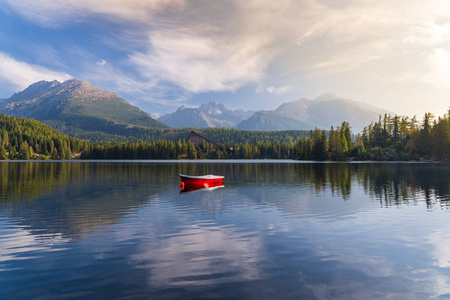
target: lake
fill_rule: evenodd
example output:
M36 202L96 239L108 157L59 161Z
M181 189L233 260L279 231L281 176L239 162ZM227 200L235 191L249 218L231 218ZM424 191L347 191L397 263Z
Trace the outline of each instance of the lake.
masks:
M72 162L0 162L0 299L411 299L450 298L450 165L434 163L318 163L280 161L237 161L167 162L143 161L99 162L76 161ZM178 173L195 175L206 174L224 175L224 188L180 192Z

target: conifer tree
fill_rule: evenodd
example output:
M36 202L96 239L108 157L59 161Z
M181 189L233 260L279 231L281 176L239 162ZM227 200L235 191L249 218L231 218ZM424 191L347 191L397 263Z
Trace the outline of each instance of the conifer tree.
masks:
M58 151L54 146L52 153L51 154L51 158L55 160L59 158Z
M0 145L0 160L4 160L7 159L7 152L3 145Z

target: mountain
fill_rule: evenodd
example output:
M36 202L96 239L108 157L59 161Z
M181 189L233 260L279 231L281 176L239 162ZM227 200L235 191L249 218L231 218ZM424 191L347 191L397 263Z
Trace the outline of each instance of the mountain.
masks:
M255 111L249 110L245 110L240 109L236 110L233 110L233 113L237 116L243 119L244 120L250 118L254 113L255 115Z
M56 81L41 81L33 84L24 90L14 95L0 103L0 113L35 119L43 122L62 132L75 135L80 132L101 132L112 133L137 126L144 127L161 128L168 127L150 117L143 111L127 102L114 93L95 88L85 80L74 79L60 83Z
M259 111L261 112L256 112L253 116L246 120L244 120L238 124L237 129L260 131L292 130L309 130L315 128L315 124L293 118L283 114L272 111Z
M377 121L380 114L390 113L385 110L371 106L363 102L357 102L352 100L339 97L332 94L325 94L313 100L303 98L296 101L285 103L280 106L274 111L270 111L258 112L250 118L239 123L237 128L247 130L265 130L263 131L295 129L301 130L312 129L316 127L320 129L328 129L332 126L338 126L344 121L349 122L354 133L359 132L373 121Z
M183 106L173 113L162 116L157 120L171 127L179 128L182 127L195 127L199 128L206 127L213 127L234 128L242 120L254 113L255 112L239 110L235 112L226 108L223 104L215 102L210 102L206 104L202 104L199 108L187 108Z

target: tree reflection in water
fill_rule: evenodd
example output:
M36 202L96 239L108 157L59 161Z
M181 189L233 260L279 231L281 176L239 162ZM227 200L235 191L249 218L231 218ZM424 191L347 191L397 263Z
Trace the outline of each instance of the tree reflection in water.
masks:
M354 187L363 187L364 192L384 205L388 206L415 203L419 199L425 199L429 209L435 205L448 206L450 183L450 164L418 163L276 163L240 162L229 163L219 162L215 163L149 162L139 162L0 162L0 203L23 201L44 197L56 190L63 190L75 184L84 188L101 190L105 186L120 186L124 184L148 184L152 186L150 193L155 194L162 192L169 186L178 186L179 182L178 173L191 174L191 175L218 174L225 176L224 184L228 186L269 185L309 187L318 195L330 187L333 194L348 200ZM226 184L232 181L232 185Z

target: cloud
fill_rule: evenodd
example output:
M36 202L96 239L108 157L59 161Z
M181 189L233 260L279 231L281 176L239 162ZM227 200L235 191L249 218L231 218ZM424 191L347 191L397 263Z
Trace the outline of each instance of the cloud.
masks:
M139 78L121 69L120 66L116 66L109 62L103 59L95 62L95 66L88 65L83 69L89 69L87 73L81 75L81 77L91 82L95 82L99 88L107 89L126 95L125 99L133 104L137 105L137 102L142 101L164 106L169 105L175 107L185 103L186 99L186 93L175 86L167 86L151 80Z
M288 91L291 88L288 86L283 86L279 87L269 86L266 87L262 85L259 85L255 90L255 92L260 93L278 94L282 94Z
M437 229L430 233L427 238L427 242L432 246L431 255L434 261L434 265L440 268L450 268L450 230L444 228L441 229Z
M142 75L150 79L173 82L191 92L199 92L235 90L247 83L259 81L271 56L270 50L265 49L265 45L269 44L270 39L261 33L250 37L235 38L232 42L225 38L210 38L185 32L162 31L153 33L150 38L151 50L146 53L138 53L131 55L130 61L137 66Z
M18 61L7 54L0 51L0 78L11 83L20 89L23 89L35 82L43 80L49 80L47 81L57 80L62 82L72 78L69 74L58 72L53 71L40 66L35 65L31 65L24 62Z
M429 71L422 77L424 81L439 88L450 89L450 83L448 79L450 75L450 55L448 50L441 48L436 48L433 52L429 54L427 58Z
M166 9L175 9L183 6L183 0L154 0L150 1L144 0L98 0L94 1L88 0L57 0L53 1L45 0L26 0L22 1L6 0L10 7L28 19L47 27L58 27L74 21L82 21L88 18L109 17L113 18L119 21L146 22L155 14Z
M119 25L118 29L128 30L134 23L135 29L148 37L145 51L130 50L127 62L132 64L143 78L163 83L171 82L192 93L215 91L233 91L249 83L259 81L264 75L264 71L277 50L273 43L274 33L269 30L260 28L260 24L268 24L272 17L271 13L284 10L286 6L281 4L273 5L259 1L222 3L220 6L209 2L200 3L193 1L134 1L130 3L123 1L100 1L94 3L90 1L40 1L8 1L9 5L17 12L29 19L44 26L63 26L67 23L86 21L95 18L113 22ZM131 21L125 26L119 26L125 21ZM120 44L127 44L126 40L121 40ZM231 19L229 13L234 14Z
M84 68L90 71L82 76L82 77L89 81L94 81L101 85L110 86L114 91L128 93L145 93L154 88L156 84L149 81L144 82L135 78L129 74L127 74L119 68L117 68L112 64L103 59L101 59L95 63L95 66L88 66Z
M207 230L195 224L185 228L175 235L167 236L162 245L157 238L146 232L147 239L140 246L137 254L131 255L130 260L135 265L144 265L157 260L165 263L160 265L173 265L177 268L159 267L156 271L150 269L148 279L152 286L165 286L169 284L175 286L191 285L193 274L215 273L219 272L232 274L232 278L214 278L214 276L204 276L203 284L215 284L232 280L240 282L259 279L261 272L256 262L266 255L260 237L246 237L240 236L231 228L211 225ZM194 254L196 253L205 253L200 260ZM218 266L217 261L223 262Z
M2 235L0 238L0 273L6 269L2 269L9 265L3 263L6 262L16 260L23 260L36 257L36 253L39 253L51 251L60 251L65 248L53 248L51 245L68 243L69 239L65 238L59 233L49 233L40 235L25 229L16 226L12 226L9 221L1 221L0 225L2 229Z
M63 28L67 25L76 26L80 23L106 24L111 30L105 35L101 32L94 33L96 26L91 27L89 34L97 34L100 44L119 51L123 56L113 62L113 58L105 57L108 61L134 74L130 75L142 85L149 82L162 91L172 92L167 87L177 86L176 92L184 96L198 93L220 91L235 91L250 84L268 86L265 92L275 94L280 91L274 86L290 86L288 94L336 89L336 93L355 95L359 86L359 97L370 100L371 95L379 95L379 90L390 90L392 95L382 95L383 101L390 105L395 104L399 96L404 95L406 83L417 87L417 83L445 92L450 92L450 85L435 84L437 76L446 76L447 72L437 68L443 56L437 52L450 50L450 22L446 21L446 14L450 9L450 2L442 0L410 0L406 1L376 0L305 0L301 1L281 0L276 2L260 0L241 1L165 0L146 1L142 0L123 1L119 0L69 0L65 1L31 0L16 1L7 0L8 8L41 26ZM399 80L403 84L394 86ZM392 106L387 108L396 111Z
M415 24L407 27L405 34L404 42L413 44L415 47L416 45L431 46L440 45L448 42L448 37L450 33L450 23L438 24L434 22L425 22L423 23Z
M390 1L364 1L346 0L338 2L325 0L294 1L286 0L275 3L260 0L223 2L219 5L212 3L186 0L128 1L97 1L79 0L59 1L8 1L9 5L27 18L48 26L61 26L65 23L104 17L119 23L123 22L140 23L135 27L148 35L146 51L131 51L129 59L146 78L173 82L192 92L234 90L250 82L257 82L264 78L265 72L275 55L281 55L286 51L294 52L297 63L290 65L307 71L316 70L322 75L346 72L372 62L374 56L381 58L395 47L399 35L404 33L406 26L418 16L432 14L418 1L410 1L408 6ZM414 26L408 25L411 40L415 35ZM398 10L403 10L407 13L399 17ZM421 35L427 35L426 30L421 29ZM434 10L442 7L430 5ZM445 36L445 30L440 36Z
M103 59L100 60L95 63L98 65L103 66L108 63L107 62L107 61Z

